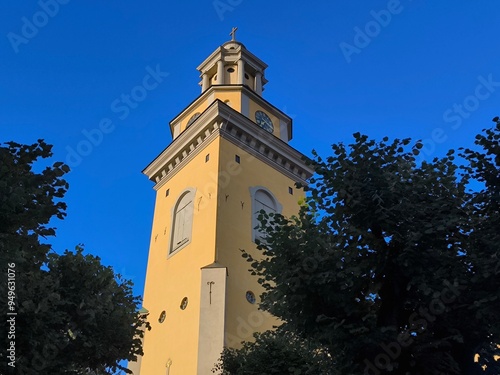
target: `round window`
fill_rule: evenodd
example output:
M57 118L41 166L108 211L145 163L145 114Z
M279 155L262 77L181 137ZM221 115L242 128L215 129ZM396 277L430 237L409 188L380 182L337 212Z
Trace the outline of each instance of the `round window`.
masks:
M166 311L162 311L160 314L159 318L158 319L159 323L163 323L165 321L166 315Z
M235 69L233 68L229 68L228 67L227 72L231 73L235 72Z
M256 300L255 294L251 291L247 291L246 294L246 298L249 303L253 304L257 301Z
M180 307L181 310L185 310L188 304L188 298L186 297L184 297L181 302Z

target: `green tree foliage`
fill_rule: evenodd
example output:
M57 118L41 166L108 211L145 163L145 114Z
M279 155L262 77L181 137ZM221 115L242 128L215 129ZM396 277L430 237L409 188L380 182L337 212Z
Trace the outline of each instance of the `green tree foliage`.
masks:
M456 164L453 150L444 157L417 163L416 158L423 144L408 139L376 142L358 133L354 134L355 142L348 146L337 144L332 146L333 154L324 160L315 153L313 162L316 174L306 189L309 197L298 215L290 218L262 213L261 224L267 235L266 242L260 245L263 257L259 261L244 253L259 281L265 287L261 307L284 321L277 333L287 332L318 343L332 356L330 366L338 374L423 374L500 374L500 364L492 358L500 353L500 262L499 210L500 194L500 121L495 117L495 127L476 137L476 149L463 149L461 154L468 166L460 168ZM262 343L258 340L231 354L226 374L254 374L246 365L248 357L258 354ZM474 192L467 187L472 183L482 184L484 188ZM263 352L261 356L269 361L271 354ZM234 371L235 362L243 365Z
M477 134L475 144L481 148L478 150L464 149L461 155L469 161L468 171L474 179L483 185L482 189L471 194L468 207L470 212L471 224L470 236L468 238L468 264L469 268L468 299L464 301L469 307L469 321L484 325L483 329L474 332L477 327L471 327L470 338L471 346L478 348L481 355L481 363L486 366L491 374L500 374L500 363L491 360L492 356L499 354L500 332L499 316L500 300L500 119L496 116L493 120L496 124L495 128L482 130L484 134ZM485 340L485 335L490 332L489 340Z
M15 262L34 269L39 268L44 261L51 245L40 243L40 238L56 235L54 228L47 226L52 217L63 219L65 215L66 204L60 200L69 188L67 182L61 178L70 169L62 163L56 163L52 166L46 168L38 174L33 171L33 165L40 158L44 159L51 156L51 146L41 141L32 145L22 145L12 142L7 143L0 150L0 254L4 255L11 262Z
M337 374L330 368L331 358L319 345L312 345L311 343L301 339L292 333L288 332L274 331L270 331L260 334L255 334L255 343L244 343L242 349L238 350L230 349L224 349L221 360L212 371L224 375L269 375L273 374L286 375L299 375L303 374L312 375L324 374L329 375Z
M66 206L61 200L69 187L63 177L70 169L62 163L55 163L38 172L43 160L52 156L51 146L40 140L32 145L22 145L12 142L0 147L0 245L1 277L0 296L2 316L2 350L0 354L3 374L104 374L127 370L120 365L121 360L132 360L142 353L140 338L142 334L140 328L146 321L136 312L141 299L132 295L132 284L114 273L111 267L103 266L98 257L83 254L83 246L77 246L75 252L67 251L60 255L52 251L51 245L44 242L47 237L55 235L55 229L49 224L52 218L64 219ZM7 278L9 268L15 275L15 296L9 294ZM7 321L7 312L16 312L14 333ZM12 340L15 344L15 364L8 356Z

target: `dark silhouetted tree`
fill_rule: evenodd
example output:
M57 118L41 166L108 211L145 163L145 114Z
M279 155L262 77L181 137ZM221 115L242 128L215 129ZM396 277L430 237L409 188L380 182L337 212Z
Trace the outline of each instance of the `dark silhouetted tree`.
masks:
M412 143L409 139L389 141L387 137L378 142L358 133L354 134L355 141L352 145L336 144L332 146L333 155L324 159L315 153L313 163L316 173L306 188L309 197L297 216L287 218L277 214L262 215L262 229L267 232L266 242L261 244L263 259L257 260L244 253L265 289L260 307L284 321L274 336L291 334L308 342L315 342L330 356L327 361L335 374L409 375L426 374L500 374L500 364L493 357L499 355L500 331L500 215L500 122L495 118L495 127L477 136L475 148L460 151L465 168L457 166L454 153L419 164L415 160L422 146L421 142ZM226 351L220 366L227 374L253 374L251 367L260 360L273 362L273 352L260 349L274 345L259 340L246 344L242 350ZM299 369L282 374L305 374L309 372ZM269 371L260 374L280 373ZM468 188L475 183L473 191Z
M114 273L111 267L103 266L97 256L84 255L82 246L77 246L75 252L67 251L60 255L54 252L46 239L55 235L55 229L50 225L53 218L64 219L66 204L61 200L69 187L63 176L70 170L65 164L58 162L42 169L43 160L52 156L51 147L41 140L32 145L23 145L11 142L0 146L0 259L1 271L0 302L2 313L2 348L0 359L4 374L102 374L125 370L119 362L126 360L132 360L142 353L141 342L143 319L137 312L141 299L132 295L131 282ZM11 326L7 318L15 318L15 331L9 330ZM8 283L8 273L15 276L15 283ZM15 348L14 358L10 356L11 341Z

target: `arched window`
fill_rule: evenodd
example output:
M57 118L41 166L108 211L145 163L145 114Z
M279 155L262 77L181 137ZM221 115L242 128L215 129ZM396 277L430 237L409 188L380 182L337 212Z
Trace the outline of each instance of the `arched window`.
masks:
M173 206L172 217L171 244L169 254L171 254L179 250L185 246L191 241L192 231L192 227L194 207L193 203L195 194L194 190L189 189L182 193L174 207Z
M263 187L259 186L250 188L250 190L252 201L252 240L255 242L257 239L261 241L264 239L264 233L260 230L256 228L260 225L258 218L261 213L261 210L263 210L267 213L281 213L282 207L272 193L267 189Z
M194 114L193 114L189 120L188 121L187 126L186 124L186 129L192 125L192 124L201 114L202 113L198 112Z

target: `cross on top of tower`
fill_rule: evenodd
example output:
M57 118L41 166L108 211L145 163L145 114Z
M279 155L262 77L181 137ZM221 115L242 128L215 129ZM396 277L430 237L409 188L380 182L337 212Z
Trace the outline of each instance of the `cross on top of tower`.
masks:
M228 35L231 35L232 39L230 40L235 41L236 41L236 32L238 29L238 27L233 27L231 33Z

